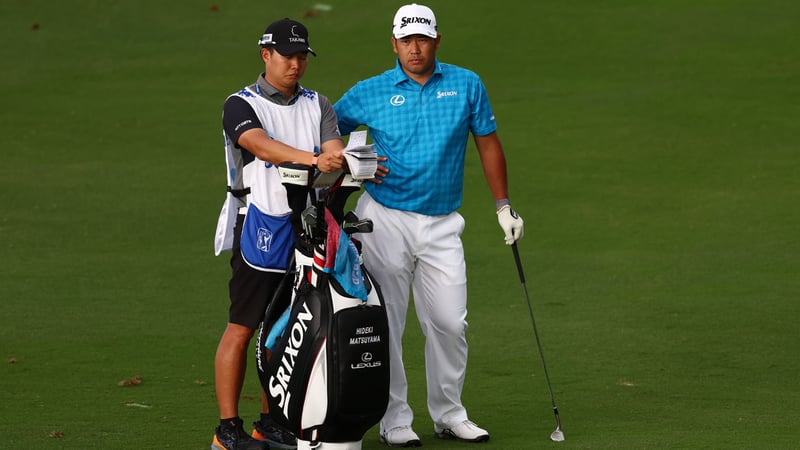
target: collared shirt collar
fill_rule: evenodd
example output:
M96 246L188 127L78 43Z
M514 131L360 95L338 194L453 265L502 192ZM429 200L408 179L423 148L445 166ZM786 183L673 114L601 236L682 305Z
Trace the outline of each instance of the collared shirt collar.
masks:
M396 66L394 70L394 84L397 85L403 82L408 81L413 81L408 76L403 70L398 57L396 60ZM434 65L434 71L431 76L431 78L438 76L442 76L443 72L440 62L436 58Z
M282 105L291 105L295 103L301 94L301 90L299 82L295 88L295 91L291 98L287 99L281 92L266 81L264 72L258 78L255 87L257 92L263 97L275 103Z

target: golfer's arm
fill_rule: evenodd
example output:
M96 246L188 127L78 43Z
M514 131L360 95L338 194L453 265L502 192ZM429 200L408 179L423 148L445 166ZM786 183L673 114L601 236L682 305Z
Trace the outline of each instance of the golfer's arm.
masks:
M475 143L478 150L484 173L487 183L495 201L508 198L507 177L507 173L506 162L502 146L496 133L494 132L485 136L474 136Z

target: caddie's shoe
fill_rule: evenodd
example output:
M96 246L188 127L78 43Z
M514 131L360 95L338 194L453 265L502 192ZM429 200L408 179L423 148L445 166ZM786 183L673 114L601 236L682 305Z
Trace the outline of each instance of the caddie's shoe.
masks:
M400 426L380 433L380 442L392 447L421 447L422 445L421 441L416 433L412 429L410 426Z
M468 420L466 420L453 426L445 426L435 425L434 428L436 437L443 439L453 439L465 442L484 442L489 440L489 434L486 430L482 429L472 422Z
M265 450L269 449L268 443L264 441L260 441L253 438L244 431L242 419L236 421L232 421L231 426L217 426L211 445L211 450Z
M295 437L290 433L273 423L265 423L261 421L257 421L253 423L254 429L251 436L256 439L267 442L271 448L292 449L297 449L297 442Z

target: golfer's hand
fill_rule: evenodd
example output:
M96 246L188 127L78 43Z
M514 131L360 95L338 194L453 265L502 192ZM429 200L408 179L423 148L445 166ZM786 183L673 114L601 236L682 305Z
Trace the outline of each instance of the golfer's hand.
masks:
M384 177L388 174L389 170L388 168L380 163L389 159L385 156L378 156L377 159L379 163L376 170L374 177L368 180L377 184L381 184Z
M523 226L524 221L511 207L510 205L504 205L497 211L498 221L505 234L505 242L507 245L511 245L522 238L524 233Z

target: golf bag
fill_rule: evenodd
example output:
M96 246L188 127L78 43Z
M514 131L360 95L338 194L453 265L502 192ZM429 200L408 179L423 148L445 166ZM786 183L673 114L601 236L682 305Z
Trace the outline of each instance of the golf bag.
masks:
M280 289L291 289L291 296L278 292L275 296L292 297L289 305L276 301L270 304L259 332L257 355L260 380L266 393L272 420L298 437L298 448L315 448L360 449L364 433L380 421L388 404L389 374L388 324L380 290L361 262L358 243L350 238L350 233L371 231L371 221L358 219L354 213L342 214L348 194L360 189L361 183L344 174L331 188L315 189L312 184L313 171L310 167L291 163L279 167L292 211L292 224L296 235L293 267L288 270Z

